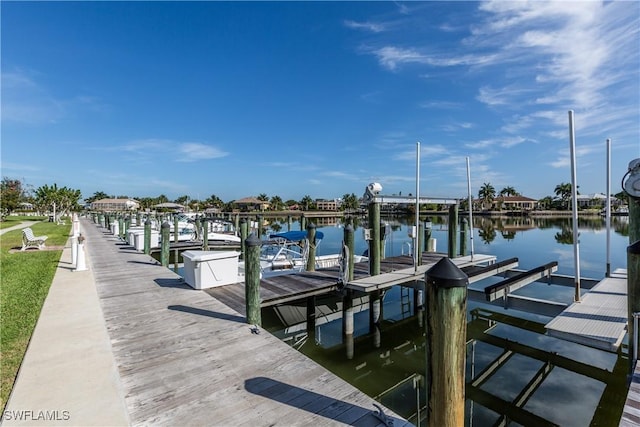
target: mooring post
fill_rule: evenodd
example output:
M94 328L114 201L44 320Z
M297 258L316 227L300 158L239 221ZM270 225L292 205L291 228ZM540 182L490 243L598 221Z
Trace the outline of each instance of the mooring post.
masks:
M258 233L257 237L261 239L264 234L264 220L262 215L258 215L257 217L258 227Z
M372 334L375 330L375 329L379 324L382 317L382 304L381 291L377 290L369 293L369 302L370 326L369 330Z
M442 427L464 426L465 398L466 316L468 276L463 272L448 258L443 258L425 273L427 308L426 337L426 358L427 400L428 404L427 425Z
M424 237L424 225L423 223L419 223L417 233L416 247L417 249L417 263L418 265L422 265L422 260L424 241L423 243Z
M292 222L292 218L291 215L287 215L287 230L288 232L291 231Z
M261 241L254 232L244 241L245 251L245 290L246 312L246 320L248 324L261 326L260 295L260 249Z
M461 256L465 256L467 251L467 243L468 239L469 227L467 218L463 218L462 221L460 237L460 254Z
M178 216L176 215L174 215L174 242L177 243L179 242L179 223Z
M424 227L424 239L425 251L428 252L432 252L431 243L432 228L432 224L431 221L426 221Z
M239 230L240 218L240 216L237 212L234 217L234 230Z
M203 231L203 250L208 251L209 251L209 243L208 239L209 229L209 219L205 217L202 221Z
M245 242L247 238L248 232L248 223L246 218L242 218L240 222L240 227L241 249L241 255L242 259L245 259Z
M202 234L201 221L199 215L196 215L195 221L196 239L198 240L202 240Z
M355 236L354 229L351 223L350 223L345 226L343 233L344 244L348 247L348 277L344 278L348 283L354 279L354 258L355 240Z
M136 226L140 226L142 224L141 219L141 215L138 211L136 214Z
M161 228L161 265L167 268L169 264L170 244L170 224L166 221L162 223Z
M307 232L308 254L306 269L308 271L315 271L316 253L316 226L314 223L310 223L307 227Z
M306 218L304 214L305 213L302 213L300 219L300 230L302 231L306 230Z
M640 240L640 196L639 198L628 196L629 222L629 243L632 244L639 240Z
M627 247L627 282L628 292L627 296L628 306L628 350L630 365L630 375L633 375L635 367L634 362L638 346L634 317L634 313L640 313L640 239L633 244Z
M309 343L310 341L314 346L316 341L315 339L316 315L315 309L316 307L316 296L310 296L306 298L306 326L308 337Z
M144 254L148 255L150 254L151 234L151 223L152 225L150 218L147 218L144 224Z
M342 325L343 338L345 343L347 359L351 360L353 358L354 350L354 321L353 298L353 290L347 289L342 300L343 304L342 319L343 320Z
M458 204L450 205L449 211L448 226L448 258L454 258L457 252L456 248L457 244L458 218Z
M370 232L369 249L369 272L371 276L380 274L380 203L376 202L371 202L368 206L368 219Z

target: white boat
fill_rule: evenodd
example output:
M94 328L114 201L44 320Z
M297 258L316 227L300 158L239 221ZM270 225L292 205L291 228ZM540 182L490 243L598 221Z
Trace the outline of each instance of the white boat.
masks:
M242 241L234 229L231 222L215 219L210 219L202 222L208 226L208 231L207 238L210 243L215 242L228 242L239 243ZM178 241L201 241L203 236L199 236L195 226L195 220L183 214L178 214ZM174 221L169 222L171 242L174 238Z
M265 278L287 274L293 274L305 271L309 254L309 244L306 231L291 231L289 232L270 234L269 239L264 241L261 246L260 261L261 278ZM339 266L342 258L341 254L324 255L316 256L315 265L315 269ZM325 235L320 231L316 231L316 248ZM364 256L354 256L354 262L368 261L368 258ZM240 262L240 274L244 275L244 263Z

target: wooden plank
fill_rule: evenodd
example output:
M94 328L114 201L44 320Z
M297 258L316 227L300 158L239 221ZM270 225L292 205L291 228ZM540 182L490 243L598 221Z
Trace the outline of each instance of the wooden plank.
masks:
M366 293L385 289L397 285L423 279L426 271L436 264L433 261L432 263L415 267L411 267L383 273L379 275L356 279L346 284L347 288ZM452 262L460 268L475 265L495 262L496 256L477 254L479 255L460 257L451 259Z
M615 277L609 277L604 279L581 298L581 302L573 303L565 310L546 325L548 334L559 338L608 351L616 352L620 346L626 333L627 320L627 284L622 272L618 271Z

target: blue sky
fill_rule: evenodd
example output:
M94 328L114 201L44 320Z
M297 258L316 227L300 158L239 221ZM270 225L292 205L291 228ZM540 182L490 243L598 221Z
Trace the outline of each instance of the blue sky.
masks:
M612 192L617 192L629 161L640 157L640 2L489 2L157 2L1 2L2 109L1 176L20 179L34 187L53 183L81 190L85 198L100 190L112 195L208 198L212 193L226 201L264 193L288 199L339 197L346 193L362 194L368 182L381 182L384 194L415 193L415 143L421 141L421 196L466 197L466 157L470 157L473 194L487 181L498 191L507 185L534 199L552 195L556 184L570 181L568 110L575 110L577 174L581 194L606 191L605 139L612 138Z

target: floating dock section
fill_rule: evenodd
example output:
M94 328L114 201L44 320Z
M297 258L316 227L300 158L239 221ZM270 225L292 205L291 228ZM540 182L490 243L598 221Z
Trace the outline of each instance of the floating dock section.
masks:
M620 346L626 333L627 325L627 274L626 269L617 269L608 277L602 280L587 293L581 297L581 301L573 303L545 326L549 335L610 352L616 352Z

